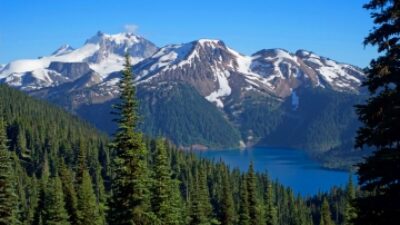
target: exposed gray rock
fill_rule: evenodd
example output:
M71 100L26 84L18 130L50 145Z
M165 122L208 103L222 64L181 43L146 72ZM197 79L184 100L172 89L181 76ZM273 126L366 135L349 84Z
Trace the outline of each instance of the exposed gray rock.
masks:
M85 74L89 73L90 72L94 72L91 68L90 70L89 64L85 62L51 62L48 68L50 70L51 70L55 71L72 80L74 80L80 77Z

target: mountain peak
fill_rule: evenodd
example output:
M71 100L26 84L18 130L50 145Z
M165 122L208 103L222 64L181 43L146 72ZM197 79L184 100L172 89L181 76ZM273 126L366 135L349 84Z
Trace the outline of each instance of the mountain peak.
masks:
M74 50L76 50L68 44L64 44L51 54L53 56L57 56L61 55L66 54Z
M295 55L302 58L321 58L321 57L314 53L314 52L302 49L300 49L296 51Z
M13 74L18 73L17 76L24 77L34 70L39 70L43 73L52 73L53 71L47 69L52 62L64 62L68 63L79 62L84 62L89 64L89 67L104 77L112 72L121 70L123 67L125 53L129 53L134 64L150 56L159 49L151 42L139 36L130 33L106 34L100 31L92 37L88 39L84 45L74 50L70 45L63 45L49 56L45 56L37 59L18 60L10 62L9 64L0 70L0 78L6 77Z
M273 49L263 49L257 52L252 55L253 57L257 57L272 58L280 57L281 58L292 58L293 54L286 50L281 48L275 48Z
M195 41L193 41L194 44L198 46L205 47L209 47L214 48L219 47L226 48L226 47L225 43L221 40L215 39L208 39L202 38L204 39L199 39Z
M196 41L201 44L216 44L223 43L223 41L216 39L211 39L203 38Z
M113 43L118 45L125 44L132 45L139 42L144 39L138 35L135 34L130 32L125 32L114 34L107 34L100 31L98 31L95 35L87 40L85 44L100 44L106 42Z

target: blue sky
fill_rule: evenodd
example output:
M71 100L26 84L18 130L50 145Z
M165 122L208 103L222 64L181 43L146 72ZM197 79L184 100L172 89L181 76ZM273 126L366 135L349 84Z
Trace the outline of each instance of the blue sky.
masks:
M141 0L67 0L63 1L47 0L5 0L1 2L0 25L0 63L6 63L12 60L24 58L34 58L49 54L63 44L70 44L74 47L79 47L90 37L100 30L106 33L116 33L124 31L125 25L134 25L138 27L137 33L160 46L172 43L182 43L201 38L213 38L223 40L228 46L246 54L251 54L263 48L283 48L293 52L299 49L306 49L342 62L351 63L362 67L367 66L371 59L377 56L375 48L371 47L364 48L362 41L371 29L373 25L368 12L361 7L367 0L229 0L155 0L151 1Z

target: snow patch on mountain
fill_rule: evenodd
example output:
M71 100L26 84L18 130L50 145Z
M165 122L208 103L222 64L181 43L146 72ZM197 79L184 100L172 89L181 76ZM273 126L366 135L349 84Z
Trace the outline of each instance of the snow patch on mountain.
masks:
M221 108L225 107L221 99L223 97L228 96L230 95L232 90L229 84L229 80L228 79L230 75L229 71L223 71L216 69L215 68L215 73L216 79L218 83L218 89L209 95L205 97L208 101L216 103L217 107Z
M167 69L171 69L174 64L175 66L178 62L182 62L186 57L189 61L193 58L191 57L187 58L190 52L193 48L193 45L190 43L188 44L170 45L166 47L161 49L155 54L150 58L152 58L157 60L158 62L153 65L150 69L151 70L156 70L162 68ZM183 67L184 62L178 65Z

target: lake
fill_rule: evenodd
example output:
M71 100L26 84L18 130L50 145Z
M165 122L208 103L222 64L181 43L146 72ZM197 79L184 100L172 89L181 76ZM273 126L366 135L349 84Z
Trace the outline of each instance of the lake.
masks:
M252 149L241 150L237 149L233 150L213 150L197 152L200 156L211 159L217 160L221 159L232 168L239 168L243 171L247 171L250 161L253 160L255 169L257 171L263 172L267 171L270 177L275 180L276 179L281 183L292 188L295 193L299 193L304 196L317 194L320 191L329 191L330 188L334 186L344 186L348 182L349 172L338 170L332 170L323 168L319 163L311 159L304 151L291 149L263 148L250 148Z

